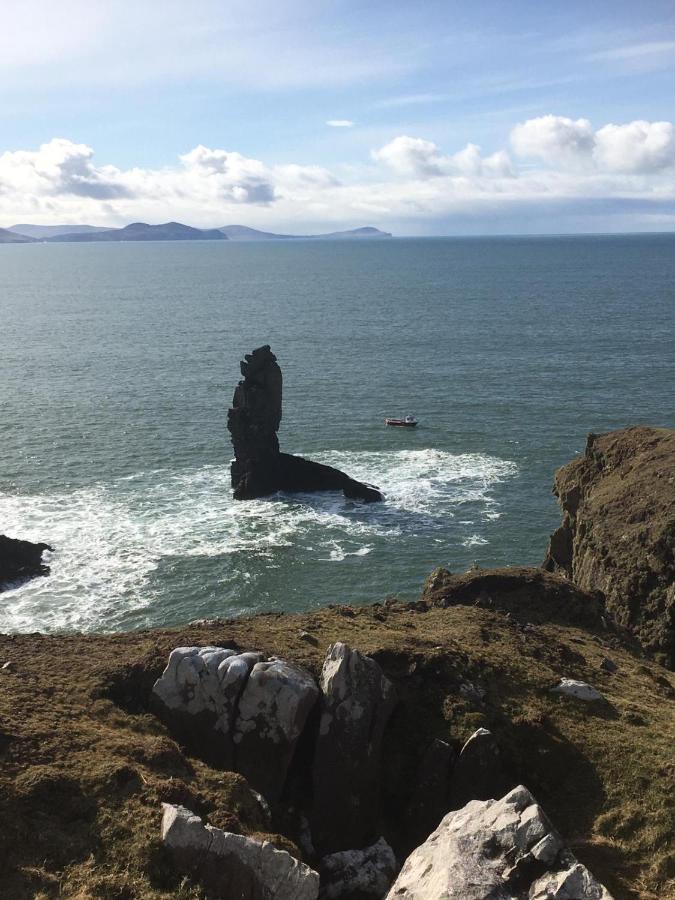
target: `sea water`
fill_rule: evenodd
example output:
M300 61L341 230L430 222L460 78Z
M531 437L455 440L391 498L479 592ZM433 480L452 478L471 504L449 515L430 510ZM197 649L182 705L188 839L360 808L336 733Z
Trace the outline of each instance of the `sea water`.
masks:
M438 564L459 572L471 565L538 564L560 516L550 490L555 469L582 451L587 434L639 423L673 426L675 235L528 238L396 239L386 241L28 245L0 246L0 533L52 543L51 574L0 594L0 631L107 630L180 623L211 617L418 596L425 576ZM278 496L250 502L233 502L229 482L231 449L225 421L244 352L269 342L285 375L281 447L340 468L383 489L387 502L366 506L333 494ZM418 429L386 428L384 417L416 414Z

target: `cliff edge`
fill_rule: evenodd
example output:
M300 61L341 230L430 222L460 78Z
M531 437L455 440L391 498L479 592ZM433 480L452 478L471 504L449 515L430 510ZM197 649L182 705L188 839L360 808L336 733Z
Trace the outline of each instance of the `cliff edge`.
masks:
M639 426L599 435L589 434L584 455L559 469L555 476L554 492L563 510L562 524L552 535L543 567L550 572L561 572L583 590L601 592L614 619L634 633L650 656L672 669L675 663L675 430Z

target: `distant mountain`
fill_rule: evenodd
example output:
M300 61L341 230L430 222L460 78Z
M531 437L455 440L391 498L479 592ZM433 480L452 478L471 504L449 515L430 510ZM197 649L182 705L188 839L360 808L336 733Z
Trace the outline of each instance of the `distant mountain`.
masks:
M264 231L241 225L231 225L216 229L199 229L176 222L153 225L137 222L122 228L108 228L86 225L46 225L19 224L5 230L0 229L0 243L18 243L33 240L53 242L96 242L212 240L252 241L287 240L355 240L392 238L391 234L371 226L317 235L301 235L281 234Z
M81 233L68 233L49 238L49 242L120 242L143 241L175 241L198 240L228 240L227 236L217 229L203 230L175 222L170 222L165 224L151 225L144 223L133 223L123 228Z
M13 232L12 230L0 228L0 244L4 244L29 243L33 242L33 238Z
M46 225L18 224L10 227L8 230L18 234L41 240L59 236L66 234L85 234L106 231L111 229L97 226L85 225Z
M392 238L391 233L384 232L372 226L361 227L356 229L316 235L301 235L279 234L261 231L242 225L223 226L219 230L231 240L240 241L282 240L299 239L331 240L338 239L375 239Z

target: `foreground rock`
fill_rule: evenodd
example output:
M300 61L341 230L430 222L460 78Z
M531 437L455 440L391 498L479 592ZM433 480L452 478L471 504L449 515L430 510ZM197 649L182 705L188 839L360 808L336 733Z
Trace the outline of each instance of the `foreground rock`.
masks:
M218 766L239 771L271 803L278 802L284 787L287 771L308 716L320 693L312 676L300 668L280 659L264 661L262 654L211 646L176 648L171 652L167 666L152 689L152 707L180 742L202 758Z
M183 745L214 764L232 768L234 764L234 729L239 700L254 665L262 660L262 654L240 653L232 648L208 647L178 647L171 652L166 668L154 685L152 694L153 708Z
M320 869L321 881L320 900L352 900L357 897L361 900L381 900L390 888L398 870L396 858L392 849L384 838L380 838L376 843L362 850L353 850L338 852L322 858Z
M528 790L520 785L500 800L472 801L460 810L448 814L428 840L411 854L387 896L387 900L611 900L611 895L563 845L561 840Z
M554 491L563 510L562 525L552 534L544 566L547 570L562 572L583 590L601 592L609 610L618 622L631 630L650 654L671 668L675 668L675 460L675 430L635 427L600 435L589 435L584 455L556 472Z
M0 534L0 592L14 582L25 580L37 576L48 575L50 570L48 566L41 561L44 551L53 551L53 547L45 543L35 543L28 541L11 538Z
M285 851L277 849L270 843L227 832L203 823L201 819L184 807L163 803L164 811L161 830L161 839L178 871L188 874L216 896L236 900L316 900L319 892L319 877L317 873Z
M330 647L322 670L320 685L323 693L320 724L315 753L313 776L313 804L312 831L316 847L324 853L361 847L374 837L379 814L382 737L395 703L395 689L375 661L342 643L335 643Z
M246 776L250 784L272 804L280 799L285 784L287 772L297 744L308 717L319 696L319 691L314 680L306 671L283 660L256 663L249 677L239 703L234 739L237 770Z
M236 457L231 468L231 476L235 499L241 500L258 498L280 491L296 492L341 491L349 498L371 502L383 500L382 494L377 488L357 481L337 469L297 456L281 453L277 436L282 414L282 373L274 355L266 344L246 356L240 367L244 378L236 387L231 407L228 413L228 425Z

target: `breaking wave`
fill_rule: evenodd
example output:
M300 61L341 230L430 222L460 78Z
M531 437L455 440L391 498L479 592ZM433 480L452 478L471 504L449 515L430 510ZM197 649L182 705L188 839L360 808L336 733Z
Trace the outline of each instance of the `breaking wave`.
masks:
M378 569L391 569L393 559L411 558L414 548L436 543L477 546L487 541L481 530L501 514L492 488L517 473L516 463L482 454L460 454L428 449L387 452L332 451L313 457L340 468L356 478L377 484L387 496L384 504L361 505L335 494L283 496L237 504L231 498L228 466L212 466L176 472L164 469L146 472L76 490L32 495L0 494L0 531L12 536L47 541L55 546L50 577L36 579L2 594L0 631L109 630L195 618L199 615L251 611L265 607L270 595L264 584L275 570L290 581L301 571L322 573L320 584L335 564L367 566L373 591L378 589ZM326 590L323 596L312 596L312 603L338 599Z

